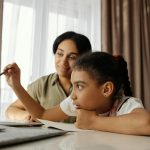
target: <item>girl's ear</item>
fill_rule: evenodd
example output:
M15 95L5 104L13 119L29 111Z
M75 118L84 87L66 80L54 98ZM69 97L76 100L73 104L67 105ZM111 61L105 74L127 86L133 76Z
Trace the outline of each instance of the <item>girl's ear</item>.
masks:
M111 82L109 81L103 84L103 93L104 97L109 97L111 94L112 96L112 94L114 90L114 84Z

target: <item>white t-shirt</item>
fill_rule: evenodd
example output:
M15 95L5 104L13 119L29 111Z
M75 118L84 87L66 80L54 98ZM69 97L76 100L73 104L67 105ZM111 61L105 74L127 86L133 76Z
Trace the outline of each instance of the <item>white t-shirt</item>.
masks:
M126 97L123 99L126 99L122 104L120 108L118 109L120 110L117 110L115 115L117 116L130 113L131 112L136 108L144 108L144 107L141 100L137 98L131 97ZM76 116L76 108L73 104L73 100L69 97L68 97L60 103L60 106L63 112L69 116Z

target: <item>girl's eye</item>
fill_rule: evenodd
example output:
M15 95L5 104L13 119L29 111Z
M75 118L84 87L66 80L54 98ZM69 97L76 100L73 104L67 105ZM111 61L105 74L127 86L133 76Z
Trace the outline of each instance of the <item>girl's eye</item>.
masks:
M83 88L83 86L79 84L77 84L77 86L78 90L82 90Z

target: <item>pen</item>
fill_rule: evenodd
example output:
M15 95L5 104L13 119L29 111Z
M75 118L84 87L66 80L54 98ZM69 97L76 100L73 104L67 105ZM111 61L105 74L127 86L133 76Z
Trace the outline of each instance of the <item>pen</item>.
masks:
M13 67L9 68L8 68L4 71L0 73L0 76L6 73L9 69L13 69Z
M1 74L0 72L0 76L4 74L6 72L2 72Z

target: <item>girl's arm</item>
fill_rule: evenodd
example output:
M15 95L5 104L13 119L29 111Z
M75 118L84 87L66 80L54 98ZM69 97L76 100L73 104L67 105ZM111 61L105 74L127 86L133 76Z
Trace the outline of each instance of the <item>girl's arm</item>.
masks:
M95 114L97 113L92 111L80 110L82 109L77 110L77 119L75 124L78 128L87 129L97 130L104 131L112 132L125 134L140 135L150 135L150 113L148 112L144 109L140 108L136 108L130 113L125 115L110 117L99 116Z
M6 78L6 80L10 87L12 88L16 95L21 101L24 105L28 112L31 114L32 118L39 118L54 121L59 121L64 120L69 118L61 109L59 105L47 110L46 110L38 103L32 99L32 98L26 91L23 87L20 82L20 70L16 63L12 63L14 64L7 65L4 70Z

